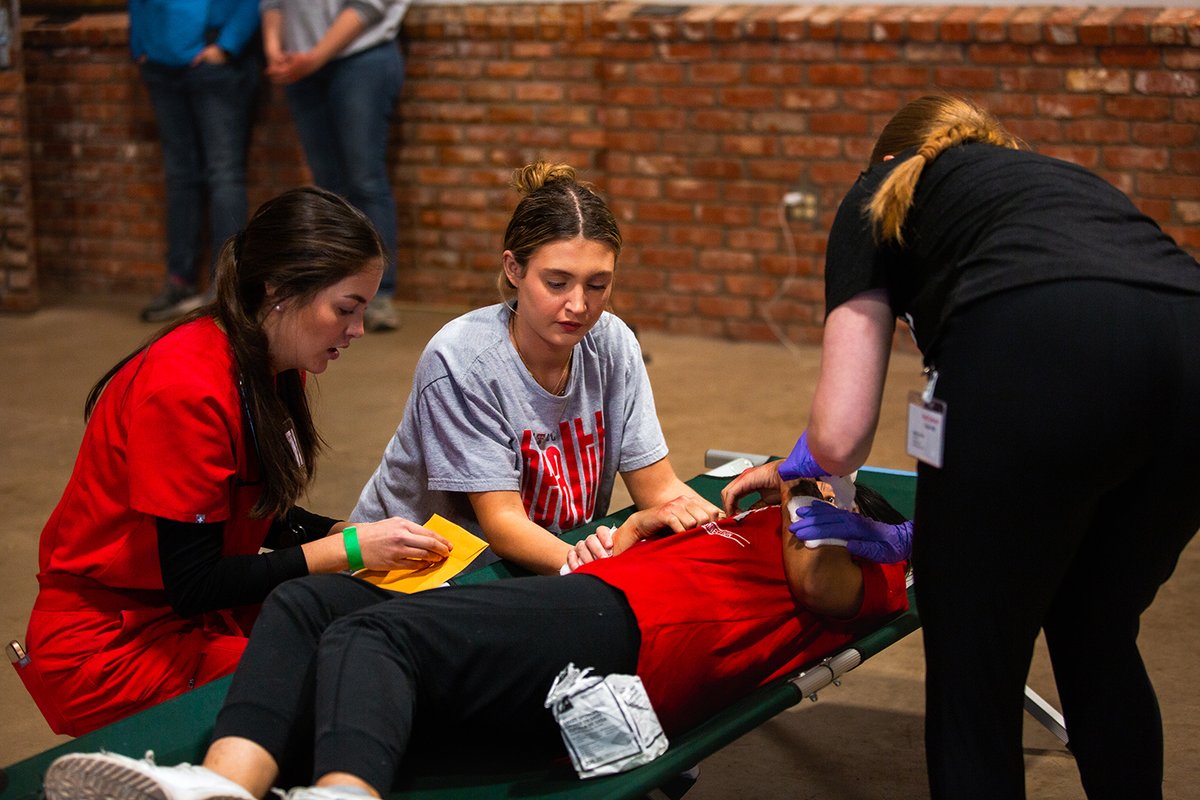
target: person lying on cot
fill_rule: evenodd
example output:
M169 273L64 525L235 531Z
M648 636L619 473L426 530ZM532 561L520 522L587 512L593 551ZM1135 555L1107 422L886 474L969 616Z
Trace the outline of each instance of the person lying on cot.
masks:
M251 800L300 769L316 777L316 786L292 789L289 800L331 800L381 796L393 786L415 735L427 742L453 741L456 751L478 742L490 750L501 742L520 742L523 753L564 754L557 726L543 702L556 676L570 661L600 674L638 674L668 736L686 730L747 693L839 649L871 629L880 618L907 608L904 563L880 564L853 558L845 547L807 548L791 534L785 504L755 509L679 533L621 529L613 541L615 557L595 559L565 577L534 576L429 590L413 595L396 594L347 575L313 576L284 583L268 598L218 718L203 766L164 766L109 753L64 755L51 764L44 781L48 800L126 796L129 787L140 787L144 796L170 800ZM892 528L904 518L863 487L860 506L882 523L830 507L837 517ZM807 480L780 492L819 493L815 483Z

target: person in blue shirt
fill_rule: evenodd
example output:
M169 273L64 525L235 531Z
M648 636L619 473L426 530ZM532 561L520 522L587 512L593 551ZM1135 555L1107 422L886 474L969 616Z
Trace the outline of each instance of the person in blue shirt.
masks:
M129 0L130 49L149 94L159 128L167 193L167 279L162 291L140 312L144 321L166 321L195 309L205 302L201 284L211 285L212 265L224 242L246 223L248 207L245 183L246 152L260 65L256 46L259 20L257 0ZM206 268L207 282L201 279L199 264L203 249L203 232L206 202L212 258Z

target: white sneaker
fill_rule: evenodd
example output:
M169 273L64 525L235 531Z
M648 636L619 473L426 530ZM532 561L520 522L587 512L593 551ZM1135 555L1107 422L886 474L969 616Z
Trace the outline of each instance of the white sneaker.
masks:
M157 766L153 760L153 753L148 751L143 761L112 753L75 753L62 756L51 763L44 779L44 789L47 800L258 800L241 786L203 767L184 764L167 767Z
M374 796L364 792L356 791L347 792L336 788L312 786L308 787L297 787L290 790L285 794L277 790L272 790L285 800L365 800L374 800Z

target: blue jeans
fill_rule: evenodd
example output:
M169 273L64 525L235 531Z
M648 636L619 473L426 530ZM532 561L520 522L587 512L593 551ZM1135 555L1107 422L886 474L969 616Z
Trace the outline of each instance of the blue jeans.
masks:
M386 161L391 119L403 82L403 59L396 42L387 42L355 54L331 61L315 73L286 87L286 95L308 165L318 185L345 197L369 218L383 241L387 263L380 289L382 297L394 295L396 276L394 259L397 243L396 202L391 190Z
M246 223L248 206L245 175L247 147L253 100L259 77L259 62L252 57L241 57L223 65L201 64L194 67L170 67L148 62L141 65L141 76L148 90L158 124L164 163L167 197L167 264L169 276L191 285L197 283L197 263L202 250L202 230L204 206L207 193L211 253L210 272L223 243Z

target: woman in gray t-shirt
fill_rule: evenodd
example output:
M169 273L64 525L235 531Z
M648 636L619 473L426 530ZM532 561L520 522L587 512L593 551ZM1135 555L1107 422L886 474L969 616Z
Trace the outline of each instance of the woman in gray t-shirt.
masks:
M375 473L363 489L351 519L373 520L399 515L423 524L435 512L487 538L492 554L545 574L608 554L612 536L605 528L573 549L556 535L606 514L616 475L620 473L639 511L624 524L644 536L664 526L684 531L721 514L679 479L670 463L638 343L629 327L606 309L622 240L611 210L568 166L537 163L514 172L514 187L524 195L506 230L499 283L505 302L471 312L448 323L429 343L419 361L404 416Z

